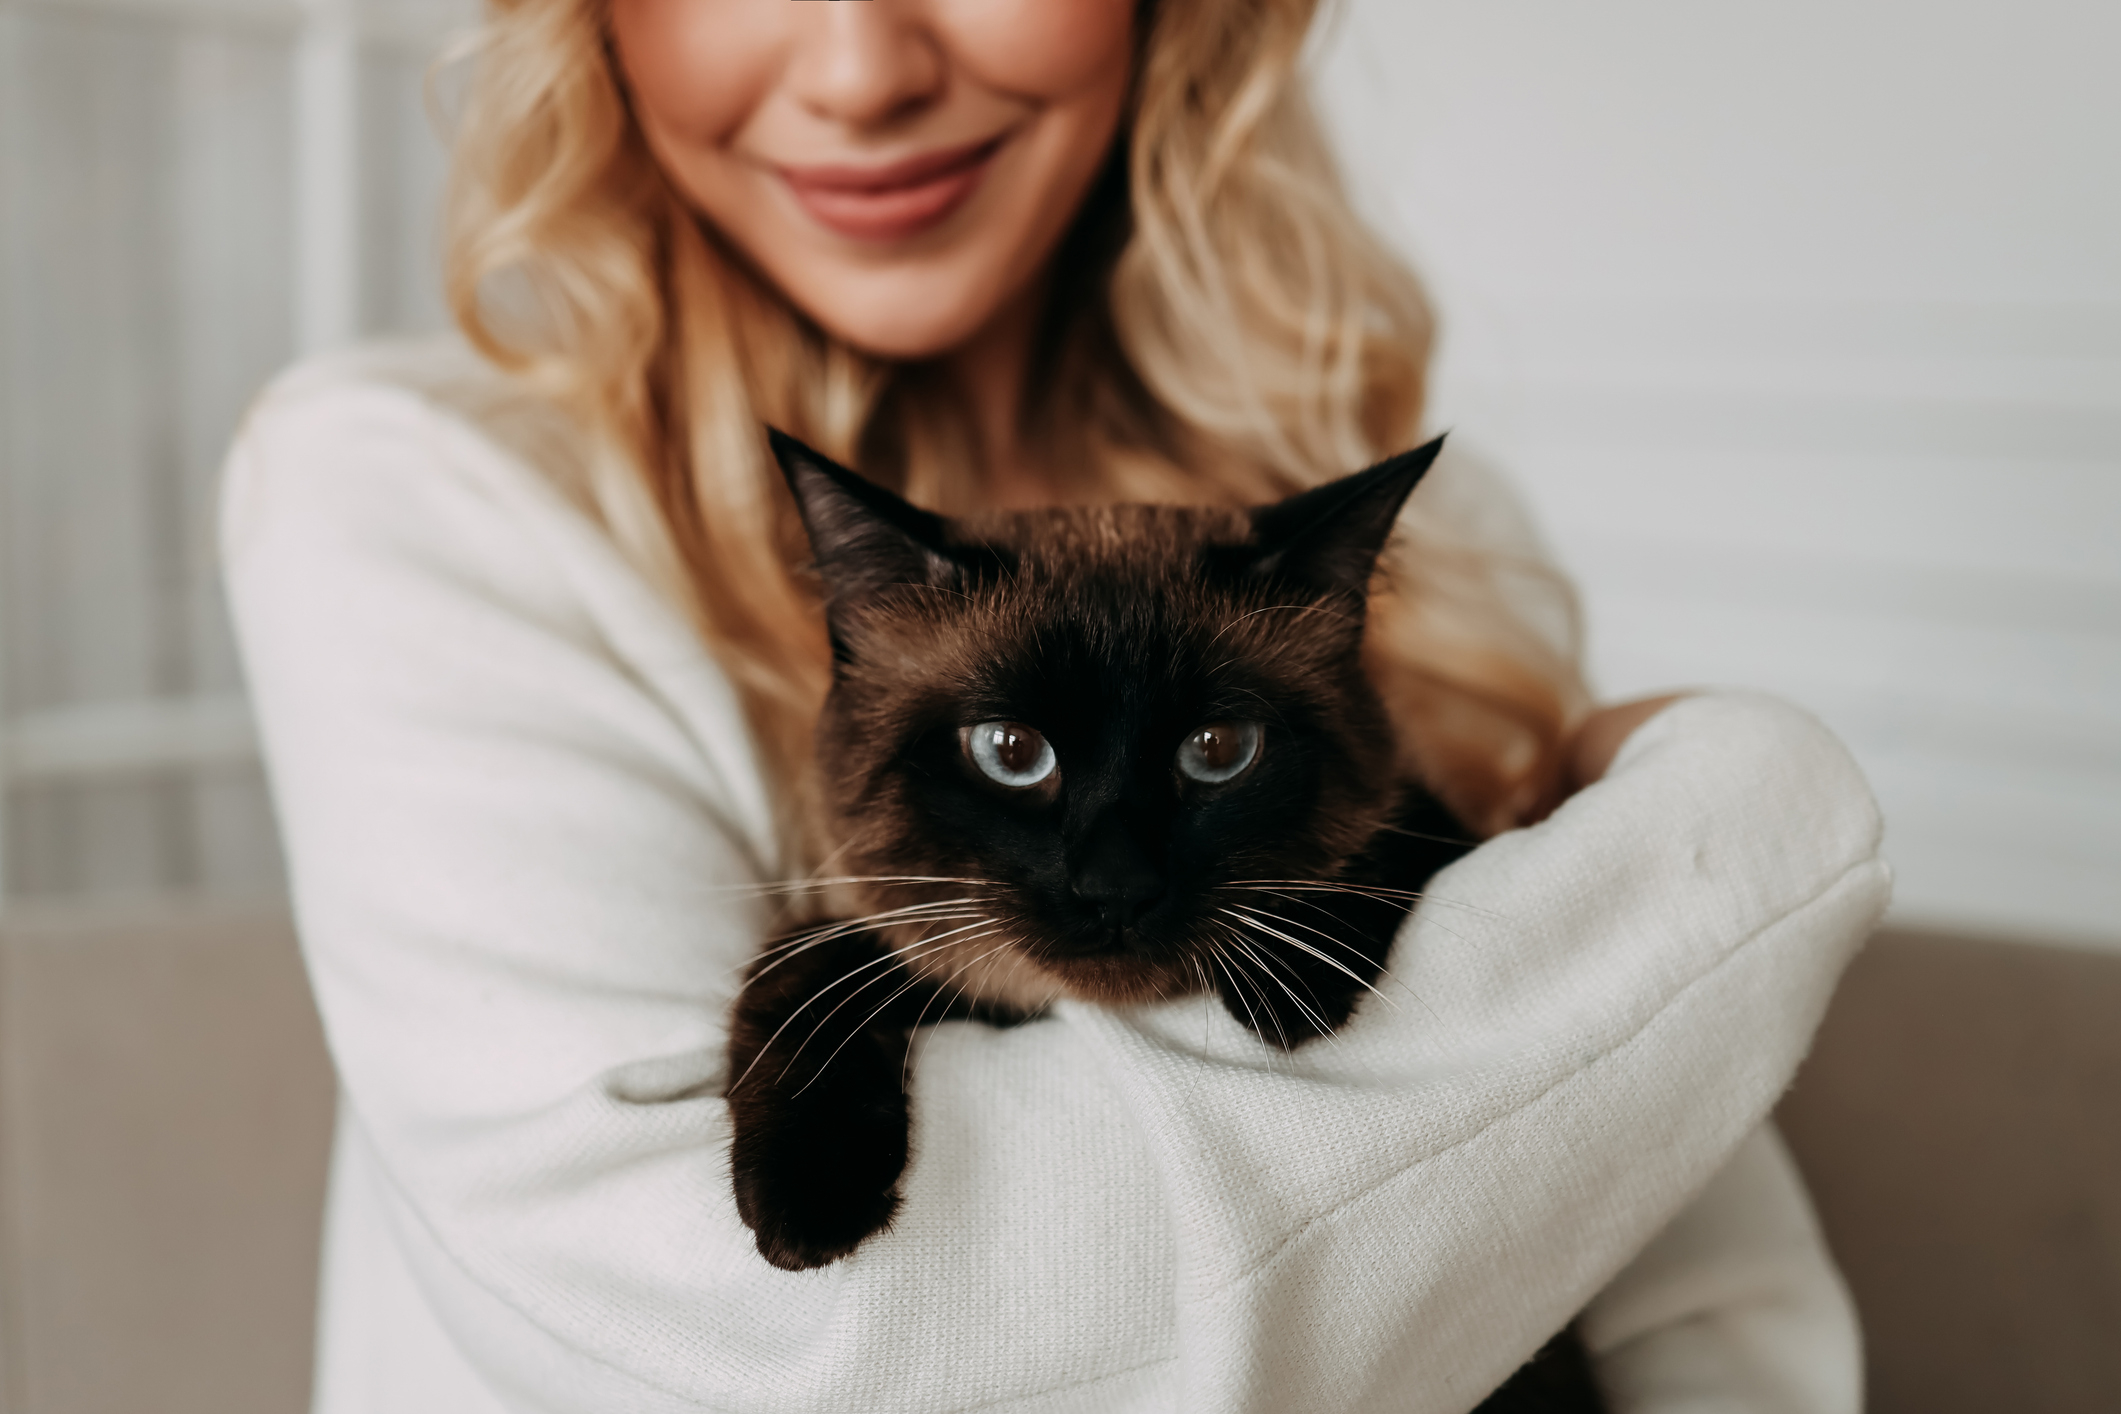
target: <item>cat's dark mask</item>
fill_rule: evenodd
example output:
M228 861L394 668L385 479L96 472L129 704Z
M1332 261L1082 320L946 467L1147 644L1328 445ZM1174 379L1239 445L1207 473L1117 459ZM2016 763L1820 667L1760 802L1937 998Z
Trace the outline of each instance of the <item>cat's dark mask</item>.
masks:
M1368 584L1404 502L1439 451L1441 439L1348 477L1253 511L1136 505L943 518L917 508L778 432L771 443L805 520L825 592L836 676L817 731L820 784L839 858L830 873L873 879L860 900L886 933L911 968L1025 1007L1064 993L1117 1002L1202 991L1233 920L1291 882L1329 879L1387 823L1404 794L1390 724L1360 663Z

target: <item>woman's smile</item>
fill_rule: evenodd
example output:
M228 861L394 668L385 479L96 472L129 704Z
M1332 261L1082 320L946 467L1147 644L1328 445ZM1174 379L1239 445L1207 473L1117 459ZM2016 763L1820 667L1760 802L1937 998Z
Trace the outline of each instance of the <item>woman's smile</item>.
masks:
M981 334L1033 323L1020 317L1120 133L1133 73L1137 0L911 0L836 6L737 0L604 0L633 115L656 160L679 194L769 283L832 336L873 357L923 361L962 352Z
M803 209L818 223L850 239L879 242L907 240L943 223L978 190L995 156L1012 135L1005 133L983 141L931 150L885 164L839 163L776 167L777 172Z

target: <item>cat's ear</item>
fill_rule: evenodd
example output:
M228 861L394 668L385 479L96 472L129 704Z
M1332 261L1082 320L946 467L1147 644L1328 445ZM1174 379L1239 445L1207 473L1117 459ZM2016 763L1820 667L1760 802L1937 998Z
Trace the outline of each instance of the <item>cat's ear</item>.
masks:
M1438 456L1444 440L1441 436L1424 445L1368 468L1252 512L1256 548L1252 572L1288 580L1322 591L1365 597L1375 564L1409 495Z
M829 600L837 604L895 585L942 585L954 582L960 567L947 550L943 518L914 506L778 430L768 428L769 444L794 496L810 540L817 568L826 583Z

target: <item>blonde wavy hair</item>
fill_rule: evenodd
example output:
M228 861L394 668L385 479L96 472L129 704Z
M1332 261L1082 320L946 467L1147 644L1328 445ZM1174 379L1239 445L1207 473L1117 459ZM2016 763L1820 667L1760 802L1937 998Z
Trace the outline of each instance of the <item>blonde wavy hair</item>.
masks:
M970 414L935 366L875 359L830 337L729 253L662 175L633 119L611 56L603 0L491 0L457 133L446 237L446 285L454 314L474 346L572 411L600 448L584 491L625 551L693 614L744 703L801 863L823 844L808 833L812 727L830 681L828 646L799 520L763 441L764 424L780 426L916 501L950 513L978 508L983 495ZM1298 61L1319 0L1145 0L1140 12L1134 91L1116 151L1060 249L1029 414L1056 464L1081 469L1067 493L1077 499L1257 503L1333 477L1413 443L1420 427L1432 321L1415 279L1353 214L1308 105ZM1540 616L1574 625L1569 588L1541 564L1459 544L1416 496L1375 602L1366 653L1417 770L1473 829L1486 834L1542 812L1557 793L1563 742L1585 702L1572 631L1541 631Z

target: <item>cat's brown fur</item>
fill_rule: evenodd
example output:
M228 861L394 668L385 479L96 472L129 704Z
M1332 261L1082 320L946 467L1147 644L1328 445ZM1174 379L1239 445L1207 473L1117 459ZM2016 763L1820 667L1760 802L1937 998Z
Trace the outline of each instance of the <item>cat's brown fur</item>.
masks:
M1012 1025L1062 995L1116 1005L1211 991L1266 1043L1288 1049L1334 1032L1378 977L1413 890L1470 844L1421 784L1402 778L1390 724L1360 661L1369 576L1402 502L1437 450L1432 446L1255 512L1134 505L941 521L783 438L775 438L825 579L836 678L818 727L818 778L836 843L838 923L799 931L764 953L732 1012L729 1088L735 1199L764 1256L794 1271L838 1261L892 1222L911 1139L906 1077L910 1033L951 1017ZM1598 1408L1581 1346L1566 1332L1482 1407L1485 1414ZM1033 742L1017 765L979 755L997 741ZM1211 761L1186 755L1202 741L1250 744Z
M1255 543L1251 520L1232 510L1159 506L1119 506L968 518L950 526L952 540L1006 553L1013 571L972 598L949 587L899 594L847 615L841 630L846 659L818 732L820 776L838 848L834 874L886 877L977 873L961 842L934 838L920 828L904 776L878 770L882 758L906 739L919 715L963 701L990 667L998 644L1021 644L1070 620L1124 636L1132 630L1123 606L1135 595L1157 602L1160 632L1196 637L1270 681L1276 697L1303 701L1317 714L1321 730L1354 747L1348 762L1322 779L1308 858L1277 860L1277 867L1321 870L1354 855L1388 823L1400 800L1390 727L1351 650L1363 627L1341 595L1292 595L1270 580L1233 589L1205 582L1192 568L1212 548L1235 549ZM1116 1004L1199 992L1204 980L1185 958L1040 958L1039 919L1015 915L1008 924L1025 945L992 955L989 938L944 947L908 963L913 970L992 1003L1035 1012L1062 994ZM952 884L870 886L850 884L835 899L834 913L854 917L964 893ZM895 946L918 941L932 925L883 923L875 931Z
M1399 772L1391 726L1360 661L1369 578L1403 501L1436 453L1433 445L1273 506L1249 510L1130 506L945 520L911 506L790 440L774 442L804 515L824 585L836 676L818 727L818 787L836 840L826 897L839 922L798 930L759 958L732 1013L729 1086L738 1205L769 1259L796 1269L834 1261L891 1220L910 1121L904 1083L907 1032L949 1018L1021 1019L1062 995L1118 1005L1209 991L1266 1042L1286 1049L1333 1032L1375 982L1414 887L1467 846L1445 811ZM978 761L974 734L996 728L1037 744L1043 775ZM1202 737L1249 743L1227 775L1188 761Z

